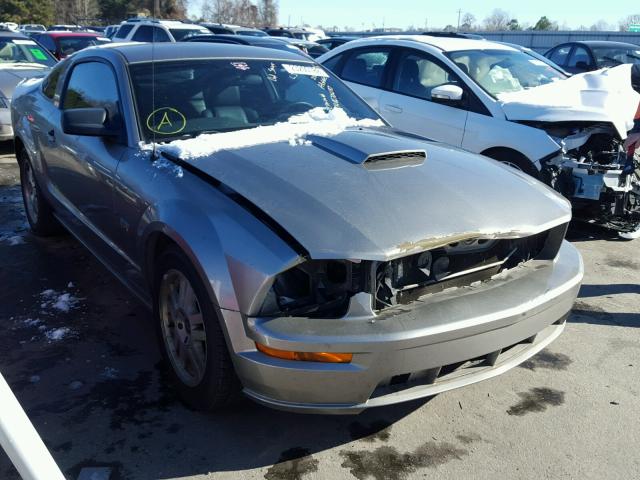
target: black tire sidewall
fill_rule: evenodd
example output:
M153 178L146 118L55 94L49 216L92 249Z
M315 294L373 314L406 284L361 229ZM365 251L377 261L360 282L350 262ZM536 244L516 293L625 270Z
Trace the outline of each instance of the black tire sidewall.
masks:
M191 408L198 410L211 410L225 406L231 401L239 389L239 384L232 366L232 362L220 323L218 310L211 300L207 291L196 270L183 252L177 248L171 247L160 254L158 258L153 281L153 314L159 347L163 358L169 370L169 374L183 401ZM171 269L180 271L189 281L196 295L203 317L206 333L207 356L205 370L202 381L195 387L184 384L173 368L166 347L161 324L159 293L159 288L164 274Z
M540 173L533 163L526 157L520 153L515 151L499 150L501 151L491 152L485 155L504 164L510 163L517 166L521 171L537 179L540 179Z
M36 177L33 165L23 146L17 153L20 169L21 191L25 213L28 222L33 233L39 236L48 236L60 233L61 228L54 216L51 208L43 196L42 191ZM26 169L27 165L31 169L35 184L37 199L38 218L35 221L31 216L28 209L25 189L26 175Z

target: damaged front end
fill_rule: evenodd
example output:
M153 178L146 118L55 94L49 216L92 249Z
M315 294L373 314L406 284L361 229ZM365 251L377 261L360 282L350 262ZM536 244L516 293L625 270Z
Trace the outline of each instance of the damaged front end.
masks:
M565 235L567 224L562 224L548 230L532 235L515 238L485 238L475 237L444 244L436 248L387 261L331 260L307 260L277 275L266 295L257 316L262 317L353 318L374 318L385 310L401 305L407 305L427 295L453 288L469 287L492 279L496 276L532 260L549 261L555 258Z
M530 125L544 130L561 146L561 150L541 160L541 177L545 182L572 202L574 218L617 231L623 236L632 235L640 230L640 158L636 153L625 151L624 145L612 125L599 123L591 124L557 124Z

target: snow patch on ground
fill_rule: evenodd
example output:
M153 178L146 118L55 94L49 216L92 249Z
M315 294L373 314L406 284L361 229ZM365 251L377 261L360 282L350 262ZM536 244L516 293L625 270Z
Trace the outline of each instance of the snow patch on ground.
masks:
M78 306L80 299L67 292L58 292L51 289L47 289L40 293L41 301L41 307L44 313L53 314L55 310L67 313Z
M183 159L195 159L223 150L230 150L280 142L288 142L291 146L310 144L305 138L307 135L330 136L335 136L349 128L358 127L380 127L385 125L382 121L369 119L357 120L349 117L343 109L335 108L327 111L323 108L318 107L301 114L292 116L286 121L267 126L261 126L251 129L211 134L203 134L193 139L178 140L156 146L160 150ZM141 147L146 150L150 150L152 145L146 144Z
M58 341L63 339L73 333L71 329L67 327L56 328L45 331L45 336L49 342Z

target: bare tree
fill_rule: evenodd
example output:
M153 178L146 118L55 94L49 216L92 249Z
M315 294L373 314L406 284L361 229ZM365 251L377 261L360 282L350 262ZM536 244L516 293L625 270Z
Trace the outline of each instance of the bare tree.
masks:
M468 31L473 30L476 22L476 18L472 13L468 12L466 12L462 17L460 28L465 31Z
M279 8L277 0L260 0L258 6L259 20L263 27L270 27L268 26L276 27L278 24L278 10Z
M610 24L605 21L601 19L602 20L599 20L589 27L590 32L591 31L607 31L614 30L614 29Z
M494 9L488 17L484 19L483 24L484 28L488 31L497 31L506 30L511 19L511 16L505 11L501 9Z
M632 25L636 25L640 24L640 14L632 14L623 19L619 22L619 30L622 31L628 31L630 26Z

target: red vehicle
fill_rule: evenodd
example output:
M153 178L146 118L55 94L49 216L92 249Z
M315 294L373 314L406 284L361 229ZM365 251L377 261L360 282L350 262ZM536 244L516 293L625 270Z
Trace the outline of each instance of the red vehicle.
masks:
M110 42L109 38L104 37L97 33L89 32L49 31L48 32L38 33L31 36L46 48L59 60L65 58L75 52L91 46L104 44Z

